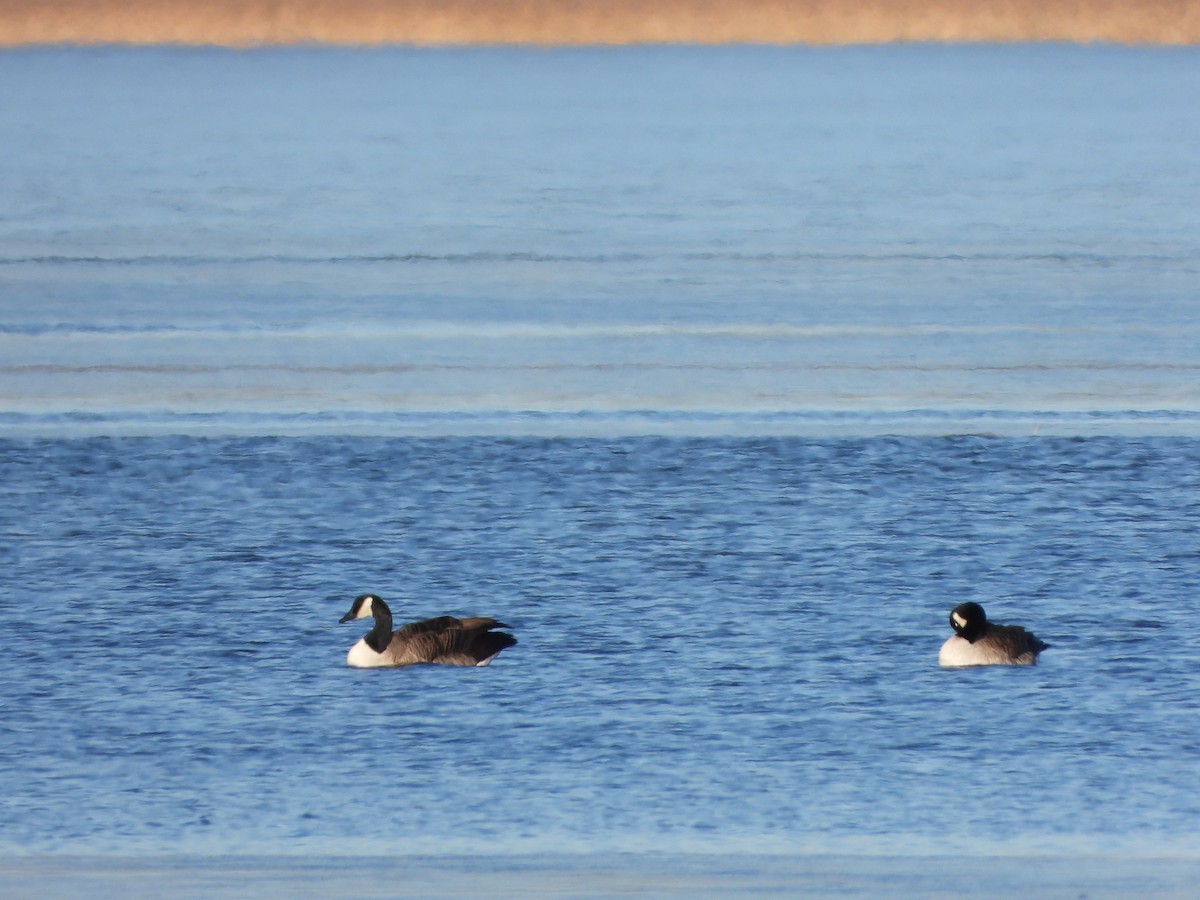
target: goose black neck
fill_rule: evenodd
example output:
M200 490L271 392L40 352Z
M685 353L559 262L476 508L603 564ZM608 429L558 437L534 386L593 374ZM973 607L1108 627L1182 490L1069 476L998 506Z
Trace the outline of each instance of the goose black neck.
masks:
M372 601L372 611L375 625L363 640L377 653L382 653L390 643L392 632L392 616L390 610L382 600L377 598Z
M960 635L969 642L973 644L985 635L988 629L988 623L985 621L971 620L961 630Z

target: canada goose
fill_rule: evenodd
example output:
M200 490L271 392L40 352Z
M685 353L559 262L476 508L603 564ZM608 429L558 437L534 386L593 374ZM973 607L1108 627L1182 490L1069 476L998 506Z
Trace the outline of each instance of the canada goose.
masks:
M939 653L939 664L943 666L967 666L1000 665L1029 666L1036 665L1038 653L1050 646L1022 627L1011 625L1001 625L988 622L984 609L978 603L968 602L958 606L950 613L949 621L956 634L945 641Z
M457 666L486 666L501 651L518 643L512 635L490 629L511 627L492 618L474 617L463 619L444 616L407 624L393 633L391 611L383 599L373 594L364 594L357 597L340 622L373 616L375 626L349 650L347 664L353 667L393 667L427 663Z

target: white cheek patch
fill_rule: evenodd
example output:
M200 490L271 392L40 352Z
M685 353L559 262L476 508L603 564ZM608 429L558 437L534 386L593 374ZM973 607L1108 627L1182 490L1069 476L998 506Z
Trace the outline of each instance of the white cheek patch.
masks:
M952 617L954 624L961 628L967 624L967 620L958 613L952 613Z
M372 607L373 597L367 597L363 602L356 617L357 618L364 618L372 615Z

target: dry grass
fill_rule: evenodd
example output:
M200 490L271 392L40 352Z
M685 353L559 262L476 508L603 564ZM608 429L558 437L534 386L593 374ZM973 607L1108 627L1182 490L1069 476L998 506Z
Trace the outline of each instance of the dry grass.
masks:
M1200 0L803 0L264 0L0 0L0 46L72 43L171 43L240 46L304 43L355 45L405 44L423 46L489 44L566 45L660 43L868 44L901 41L1054 41L1186 45L1200 44Z

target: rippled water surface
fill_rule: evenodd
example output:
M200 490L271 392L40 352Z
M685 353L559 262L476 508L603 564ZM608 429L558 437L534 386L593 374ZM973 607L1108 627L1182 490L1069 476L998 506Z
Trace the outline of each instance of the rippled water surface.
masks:
M2 643L0 765L5 850L394 851L640 849L803 850L1016 847L1182 847L1195 835L1200 562L1192 529L1200 508L1200 446L1193 439L994 439L962 437L914 439L82 439L3 443L2 592L10 601ZM521 642L486 669L349 670L342 662L362 623L336 624L355 594L371 588L390 598L398 616L489 613L511 623ZM1038 668L944 671L935 665L949 607L969 597L999 619L1023 622L1052 644Z
M516 50L28 50L0 54L0 134L9 135L0 164L0 424L9 434L332 433L381 434L942 434L950 432L1200 434L1200 218L1198 51L1102 48L909 46L880 48L640 48L532 52Z

